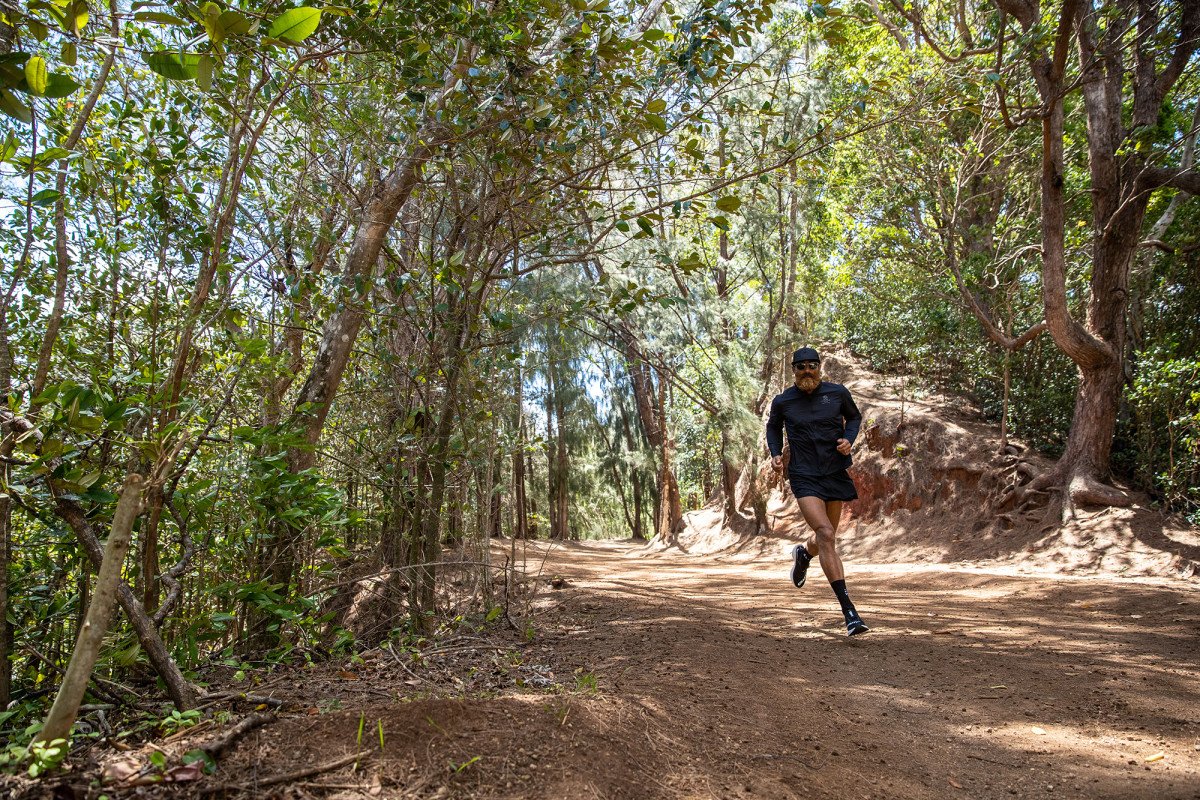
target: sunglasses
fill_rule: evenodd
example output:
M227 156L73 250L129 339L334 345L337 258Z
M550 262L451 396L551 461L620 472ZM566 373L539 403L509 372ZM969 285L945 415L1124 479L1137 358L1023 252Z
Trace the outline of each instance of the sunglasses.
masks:
M793 363L793 369L800 371L808 370L809 371L816 371L820 369L820 365L819 362L807 361L805 362Z

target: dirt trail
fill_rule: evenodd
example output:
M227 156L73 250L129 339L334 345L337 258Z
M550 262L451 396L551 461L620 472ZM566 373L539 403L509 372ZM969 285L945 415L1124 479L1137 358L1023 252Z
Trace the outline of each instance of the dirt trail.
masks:
M847 639L833 595L817 569L801 591L787 582L786 544L776 540L770 552L752 556L693 556L621 542L566 543L551 547L542 578L565 577L563 589L543 591L531 641L512 633L507 643L478 646L531 677L523 689L482 693L416 680L386 657L355 667L363 676L321 689L312 681L296 681L296 697L280 694L293 708L313 702L312 691L340 699L338 711L289 715L243 742L207 786L215 795L300 797L899 798L963 797L1200 798L1200 678L1194 669L1200 650L1200 603L1191 581L1057 576L950 567L847 564L850 590L872 633ZM354 753L361 718L365 720L364 764L256 789L253 784ZM374 741L379 724L387 736L382 755Z

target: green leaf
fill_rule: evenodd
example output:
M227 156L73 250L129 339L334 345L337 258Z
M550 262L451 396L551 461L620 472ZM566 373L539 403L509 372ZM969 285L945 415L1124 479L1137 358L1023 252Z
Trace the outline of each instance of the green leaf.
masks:
M321 16L321 10L307 7L302 7L289 10L276 19L269 28L268 35L275 38L289 40L293 42L301 42L317 30Z
M38 192L32 196L32 204L36 206L47 206L52 204L58 200L62 195L57 191L53 189L45 189Z
M646 111L656 114L661 114L666 108L666 101L662 99L656 99L649 102L646 106Z
M718 216L714 217L710 217L710 222L723 231L728 232L731 228L729 220L723 216Z
M17 151L20 141L13 130L9 130L2 146L0 144L0 163L8 161Z
M60 159L66 158L70 155L70 151L59 147L51 147L37 154L34 158L34 163L35 167L40 168ZM28 159L23 159L25 168L28 168L29 163Z
M181 58L179 51L159 51L152 53L143 53L143 58L152 71L170 80L185 81L195 79L200 56L194 53L184 53Z
M65 66L74 66L77 62L77 49L76 44L72 41L68 40L63 43L60 54L60 59Z
M664 39L666 35L662 30L656 29L649 29L641 37L643 41L650 42L658 41Z
M68 18L71 23L72 32L78 37L86 27L89 21L89 16L87 0L75 0L68 13Z
M196 81L201 90L208 92L211 87L213 75L213 60L210 54L204 54L200 58L197 64Z
M80 89L81 85L66 74L58 73L50 73L47 82L47 86L42 95L48 98L62 98L70 96Z
M221 26L227 35L244 35L249 32L251 25L250 21L241 14L236 11L226 11L218 16L218 21Z
M138 21L152 22L161 24L184 25L188 25L187 21L177 16L168 13L160 12L143 12L139 11L134 14L134 19Z
M651 223L644 217L639 217L636 221L639 228L648 235L653 235L654 232Z
M660 116L653 113L647 113L645 116L645 120L650 127L660 132L666 133L666 121Z
M208 2L201 9L203 15L202 22L211 42L217 43L226 37L225 30L218 20L222 13L219 6L212 2Z
M736 213L741 204L741 200L737 197L732 195L723 197L717 200L715 204L717 209L727 213Z
M630 229L628 222L624 220L620 220L615 223L615 227L619 230L623 232L628 232Z
M37 41L42 42L48 37L49 31L46 25L34 19L26 18L24 22Z
M32 123L32 113L31 109L15 97L11 92L6 89L0 89L0 111L6 115L27 124Z
M46 63L42 57L38 56L33 56L25 63L25 79L30 92L39 96L43 95L47 87L47 72Z

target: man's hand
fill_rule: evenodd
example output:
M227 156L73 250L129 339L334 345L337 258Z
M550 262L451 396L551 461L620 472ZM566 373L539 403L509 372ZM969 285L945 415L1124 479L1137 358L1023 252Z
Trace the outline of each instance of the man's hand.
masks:
M848 440L844 438L839 438L837 441L837 451L844 455L849 455L853 444Z
M783 461L782 454L778 456L774 456L772 460L772 466L775 471L779 472L783 470Z

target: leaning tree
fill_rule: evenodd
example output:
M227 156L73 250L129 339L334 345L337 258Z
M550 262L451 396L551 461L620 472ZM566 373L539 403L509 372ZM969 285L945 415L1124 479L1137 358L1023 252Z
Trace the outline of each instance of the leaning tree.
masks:
M1013 494L1017 502L1060 488L1063 521L1071 518L1078 503L1127 505L1131 498L1106 483L1125 375L1131 267L1143 237L1148 206L1155 192L1167 188L1200 193L1200 173L1180 158L1190 130L1178 130L1172 109L1195 95L1195 54L1200 43L1200 3L1151 0L1064 0L1061 4L1027 0L998 0L972 8L960 3L935 4L920 10L892 0L892 11L874 10L889 32L910 44L927 47L950 64L974 64L991 93L997 123L1009 127L1041 125L1040 228L1042 303L1047 329L1057 345L1077 366L1079 380L1070 432L1063 454L1055 466ZM1086 174L1073 174L1065 150L1068 117L1077 114L1086 121ZM1069 222L1089 232L1083 264L1070 263L1067 230ZM1071 278L1073 265L1083 268L1082 295Z

